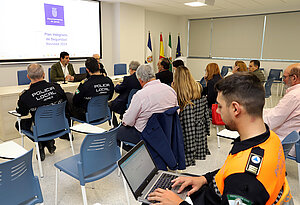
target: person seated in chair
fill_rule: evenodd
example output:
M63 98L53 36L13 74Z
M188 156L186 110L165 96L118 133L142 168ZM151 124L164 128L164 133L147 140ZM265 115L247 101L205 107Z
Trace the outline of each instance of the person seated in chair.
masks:
M159 59L158 64L157 62L158 70L160 72L156 73L156 79L158 79L163 83L168 84L166 85L171 85L171 84L173 81L173 73L169 70L170 68L170 62L168 58L161 58L163 59Z
M69 54L66 52L61 52L60 55L60 62L58 62L52 65L51 67L50 74L50 78L51 82L64 81L74 81L74 77L75 73L74 70L73 65L69 63L70 59L69 58Z
M255 75L260 79L261 83L264 83L265 81L265 76L263 71L259 69L260 67L260 61L258 60L251 60L249 66L249 71L253 73Z
M153 68L149 65L140 65L137 70L136 74L142 89L137 92L133 97L131 103L129 107L126 111L123 117L122 124L117 134L117 140L122 141L129 142L134 144L138 143L141 139L141 133L145 128L149 118L151 117L153 113L162 113L170 108L178 105L176 93L171 87L155 79L155 74ZM129 147L124 149L129 150Z
M76 90L74 95L67 95L70 108L71 116L72 116L80 120L85 121L85 114L87 110L87 106L90 99L93 97L101 95L109 95L108 101L112 98L114 91L114 86L112 80L108 77L104 76L104 74L100 72L100 68L97 60L92 57L88 57L85 63L86 69L90 76L84 80L82 80L80 84Z
M227 77L219 81L215 86L218 93L217 100L219 105L217 111L221 116L227 129L238 132L241 136L235 140L232 148L223 166L219 169L198 177L179 177L173 180L173 187L180 185L178 193L184 190L184 188L190 185L191 189L187 193L195 204L253 204L293 204L289 186L286 179L286 169L283 149L280 141L278 137L263 121L262 115L265 99L265 94L264 89L259 79L253 74L246 72L238 72ZM162 205L184 205L188 204L173 192L167 189L156 189L154 192L149 194L148 200L155 201Z
M38 107L53 104L57 104L62 102L66 100L66 95L64 91L59 84L55 83L49 83L44 80L45 74L43 68L40 64L30 64L27 68L28 75L27 76L31 82L28 90L24 90L20 95L17 105L16 111L23 116L25 116L31 113L32 118L21 119L21 129L31 131L32 126L34 119L35 112ZM39 142L39 149L42 162L45 158L44 147L47 147L48 151L52 154L56 149L54 140ZM16 124L16 128L19 129L17 122Z
M124 76L123 81L122 83L118 83L115 87L115 93L119 93L118 97L109 104L111 111L112 111L119 114L121 119L127 108L128 98L129 94L132 89L136 89L140 90L141 86L137 78L136 73L137 68L140 66L140 63L136 61L131 61L129 65L129 70L130 76ZM115 127L119 124L118 123L115 114L113 114L113 123Z

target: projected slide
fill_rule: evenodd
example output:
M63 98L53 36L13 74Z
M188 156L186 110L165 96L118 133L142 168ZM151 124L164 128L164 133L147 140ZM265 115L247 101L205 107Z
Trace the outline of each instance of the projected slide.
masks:
M67 51L71 57L81 57L90 56L94 53L100 53L100 41L99 2L94 1L54 0L12 0L0 0L0 60L23 59L33 59L58 58L61 51Z

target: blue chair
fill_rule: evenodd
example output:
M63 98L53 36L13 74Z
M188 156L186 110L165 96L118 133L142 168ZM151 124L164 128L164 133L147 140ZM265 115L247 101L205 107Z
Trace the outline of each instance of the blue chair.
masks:
M223 77L227 75L228 71L228 69L232 69L232 66L223 66L221 70L221 76Z
M288 154L292 148L300 139L299 133L298 133L295 131L292 132L287 136L283 139L282 144L284 152L285 158L287 158Z
M127 73L127 65L125 64L121 64L122 63L118 64L114 64L114 75L126 75Z
M82 74L86 73L86 67L80 67L80 74Z
M206 79L205 81L204 77L202 77L199 83L201 84L204 89L206 86Z
M270 79L268 79L265 84L265 98L268 98L266 99L270 98L270 103L271 103L270 107L272 107L272 102L271 93L271 89L274 79L272 78Z
M281 83L281 95L283 91L283 84L282 86L283 82L282 78L283 70L281 69L270 69L268 77L268 80L272 78L274 79L274 83L273 81L274 84L278 84L277 89L277 95L279 95L279 86Z
M70 142L73 155L74 155L73 145L72 143L69 125L65 115L66 100L65 102L58 104L43 106L37 108L34 119L34 124L32 128L33 132L26 130L21 130L22 134L24 134L30 138L35 142L38 161L39 168L40 172L40 177L43 177L43 173L40 156L38 142L41 141L46 141L54 139L64 135L65 134L69 133Z
M58 181L58 171L62 171L67 174L76 179L80 182L82 192L83 202L85 205L87 204L87 200L85 188L85 184L91 182L98 180L108 175L114 171L117 167L117 162L121 157L120 151L117 145L116 135L120 126L118 127L106 132L97 134L88 134L83 141L80 149L80 153L58 162L53 165L57 168L56 173L56 188L55 199L57 205Z
M19 70L18 72L17 70L18 84L19 85L25 85L30 84L31 81L28 79L27 74L27 70Z
M48 68L48 81L51 82L51 68L52 67Z
M71 116L72 123L71 123L73 126L73 121L76 121L82 123L88 123L94 125L98 125L110 120L111 120L111 114L110 110L108 106L108 95L99 95L101 96L92 97L87 106L87 112L85 113L86 119L86 121L83 121L79 119L72 117Z
M132 89L129 94L128 97L128 102L126 106L127 106L127 110L131 102L133 95L139 90L137 89Z
M30 205L32 204L43 203L43 198L39 182L38 177L34 176L32 165L32 158L33 148L30 151L19 157L9 161L4 162L0 164L0 194L1 204L9 205L22 204Z
M296 157L288 155L287 156L286 158L289 159L296 161L298 165L298 177L299 187L300 185L300 141L299 139L296 143L295 144ZM294 137L292 138L296 138L295 135L296 135L294 132L294 135L293 133ZM300 138L299 137L300 133L298 133L298 139Z

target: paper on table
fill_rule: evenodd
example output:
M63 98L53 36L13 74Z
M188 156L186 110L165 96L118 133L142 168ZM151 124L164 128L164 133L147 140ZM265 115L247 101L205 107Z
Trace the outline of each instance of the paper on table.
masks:
M74 126L70 127L71 130L77 132L89 134L87 133L102 133L106 131L105 129L99 127L86 123L82 123L78 124Z
M17 113L17 111L15 110L10 110L12 111L8 111L8 113L17 117L21 117L21 114Z
M235 139L239 137L239 133L236 131L231 131L227 129L224 129L218 133L217 134L218 136L232 139Z
M1 157L12 158L16 158L21 156L27 152L27 150L23 148L23 147L16 143L12 141L8 141L0 144L0 155Z

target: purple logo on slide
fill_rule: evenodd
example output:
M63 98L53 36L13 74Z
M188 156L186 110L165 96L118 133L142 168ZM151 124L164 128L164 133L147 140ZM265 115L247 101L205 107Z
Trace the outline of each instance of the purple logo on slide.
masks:
M64 7L59 5L46 4L45 2L44 6L45 14L45 19L46 25L64 26Z

